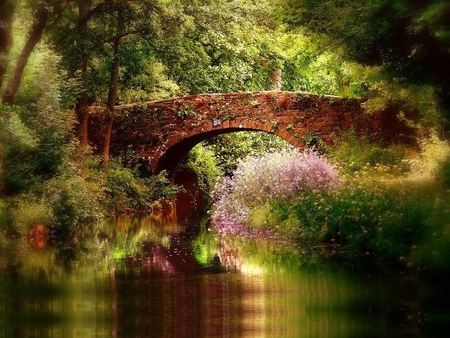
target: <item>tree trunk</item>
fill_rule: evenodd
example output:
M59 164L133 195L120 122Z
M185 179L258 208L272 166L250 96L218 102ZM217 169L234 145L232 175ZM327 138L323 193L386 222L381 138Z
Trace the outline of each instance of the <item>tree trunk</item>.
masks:
M119 52L122 41L122 37L119 33L114 42L114 46L113 65L111 71L109 86L108 96L106 109L107 127L105 132L105 136L103 150L103 159L105 167L108 164L109 158L111 135L113 123L113 116L118 87L118 79L119 73L120 57ZM120 34L123 30L123 22L119 12L118 25L118 31Z
M82 147L88 147L88 95L84 89L76 101L75 106L75 110L77 118L78 123L77 128L77 135L80 141ZM78 2L79 22L78 29L80 37L87 29L87 25L88 21L84 18L90 13L89 6L91 1L82 0ZM75 71L81 70L81 79L83 84L85 84L88 70L88 56L87 52L84 47L80 56L80 69L75 69Z
M4 190L4 168L3 164L4 152L2 144L0 144L0 197L3 196Z
M272 86L272 90L277 91L281 91L282 85L282 73L281 69L278 69L271 71L269 74Z
M7 62L10 49L13 43L12 30L12 23L13 19L14 5L11 1L5 0L0 0L0 90L3 84L4 78L7 68Z
M8 83L3 94L2 101L4 103L11 106L15 103L15 98L21 82L22 80L23 72L30 56L36 45L41 39L44 30L46 26L50 10L50 0L45 0L38 9L34 23L31 29L30 34L18 58L12 77Z
M0 92L3 85L4 79L7 69L9 52L13 42L12 29L12 25L14 9L15 5L13 1L4 0L0 0ZM4 165L4 153L5 153L3 145L0 142L0 198L4 193L4 174L5 170Z
M88 109L88 99L86 94L82 93L80 98L78 98L75 104L75 110L77 118L78 123L77 128L77 135L79 140L82 147L88 147L88 124L89 120Z

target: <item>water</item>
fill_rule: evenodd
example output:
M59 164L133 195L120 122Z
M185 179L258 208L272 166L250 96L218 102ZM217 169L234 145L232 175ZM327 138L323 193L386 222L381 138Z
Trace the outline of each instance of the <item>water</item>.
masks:
M444 299L448 300L447 292L419 281L415 275L407 271L393 273L378 265L367 267L364 261L338 261L322 250L302 254L303 249L285 242L276 242L259 239L249 240L217 235L207 222L198 222L188 226L182 226L173 220L153 215L139 218L123 218L97 225L74 241L68 239L45 244L24 238L2 242L0 261L0 337L396 337L400 336L431 337L444 336L448 318ZM436 305L435 299L441 299L441 304Z

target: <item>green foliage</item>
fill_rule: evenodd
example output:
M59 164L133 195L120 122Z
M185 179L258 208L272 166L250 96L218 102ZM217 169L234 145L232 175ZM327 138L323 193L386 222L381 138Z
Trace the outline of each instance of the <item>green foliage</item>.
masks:
M324 45L334 49L344 49L345 60L355 61L364 65L380 67L386 74L384 87L390 87L393 83L399 90L381 92L381 97L393 96L401 99L401 89L421 88L419 92L428 86L432 86L433 95L437 95L442 114L448 118L450 103L448 78L450 74L447 65L449 61L448 49L450 45L450 32L446 19L450 10L450 6L442 0L426 1L418 1L408 0L399 2L379 0L362 2L357 0L331 2L326 0L279 0L279 14L283 21L295 29L302 28L314 37L318 35Z
M30 129L24 125L18 115L18 111L17 110L21 108L14 107L14 109L0 104L0 141L4 146L8 146L15 149L22 150L32 150L36 148L37 142L35 137Z
M432 177L438 180L443 178L446 176L443 176L446 162L450 156L450 145L448 141L439 138L435 132L419 140L419 143L421 148L420 157L410 161L412 173L419 175Z
M78 148L77 144L71 141L74 122L73 112L63 109L65 94L77 91L77 83L66 82L63 76L58 74L58 60L49 58L48 62L40 66L49 74L39 87L42 91L22 96L29 101L12 108L1 106L0 140L3 150L5 187L8 194L21 194L15 197L5 210L4 217L11 217L13 227L23 230L35 222L41 222L58 228L67 230L93 220L102 218L113 210L117 204L120 211L126 208L146 208L157 200L166 198L174 194L174 189L169 187L167 178L162 175L144 180L137 177L137 171L133 171L133 177L129 177L126 169L116 166L116 175L109 173L111 177L108 181L109 185L104 186L104 177L98 159ZM24 77L24 83L33 82L34 78ZM121 204L124 195L128 200ZM124 180L120 180L120 174L124 174Z
M35 223L51 224L54 218L53 210L45 199L36 197L32 194L22 194L14 198L10 203L12 204L8 209L12 211L10 216L13 227L22 231L26 231Z
M118 93L119 103L142 102L163 99L171 97L175 97L180 95L180 88L174 81L169 78L168 73L168 67L151 55L146 55L141 51L128 51L128 48L137 48L140 46L131 46L125 45L124 56L121 68L122 80L122 85Z
M28 187L28 194L40 201L44 201L44 204L53 216L50 222L45 224L53 226L62 230L69 230L86 222L100 219L106 215L103 205L104 194L101 175L98 171L99 165L99 161L93 157L90 153L79 148L77 143L73 142L63 146L62 151L62 160L54 175L34 184L33 186ZM39 220L44 223L48 220ZM15 212L13 208L11 212Z
M320 151L323 151L325 146L323 140L317 134L313 133L311 134L307 134L305 138L305 144L308 148L312 148L316 149Z
M120 66L118 102L142 101L189 93L222 92L257 89L267 89L268 77L259 75L268 71L261 63L276 54L270 43L265 43L271 34L270 29L277 25L272 16L267 1L256 2L250 1L220 1L222 0L188 2L184 1L145 1L135 2L109 1L98 7L85 23L79 13L77 6L70 4L64 8L64 13L58 27L50 29L52 40L56 42L56 48L62 56L65 67L71 75L80 74L84 92L92 102L105 102L108 91L107 85L112 62L112 39L119 34L116 30L118 13L120 13L125 31L130 33L123 37L120 50ZM95 3L83 5L88 12L95 8Z
M209 2L189 3L184 4L185 20L191 24L186 26L186 30L183 35L171 37L165 40L163 46L172 51L163 58L169 66L170 76L175 79L183 92L188 93L223 92L269 89L270 85L268 75L269 70L268 63L276 53L272 44L266 41L271 39L269 27L276 26L266 2L262 1L257 3L249 1L214 1Z
M321 41L320 37L310 37L301 31L297 31L290 33L282 33L279 43L281 47L285 52L286 63L284 69L284 88L290 90L312 92L318 94L330 94L355 97L363 94L361 81L358 70L354 64L345 61L345 57L340 49L328 50L320 46Z
M406 181L399 184L392 184L386 183L369 172L362 178L356 175L346 179L338 190L329 193L315 194L304 193L288 204L277 202L272 203L270 211L277 217L272 222L280 227L291 228L295 226L297 237L300 241L310 243L330 242L340 244L344 250L348 250L363 254L367 253L393 261L398 261L401 256L407 256L412 252L412 247L422 244L430 230L430 224L438 214L434 209L434 203L429 186L422 186L420 182Z
M370 141L358 135L352 131L346 134L345 134L335 141L336 144L334 148L329 148L329 156L342 165L344 172L353 172L361 170L369 166L389 166L389 169L398 169L397 172L400 170L406 171L410 167L403 161L407 156L407 150L404 146L398 145L391 145L386 147Z
M28 160L36 153L38 141L32 131L27 127L23 123L17 114L18 109L8 108L0 105L2 112L0 116L0 143L2 150L2 154L0 154L0 159L2 163L4 172L2 178L4 182L6 192L19 192L24 190L32 183L33 179L34 163Z
M205 196L209 196L210 192L214 186L217 179L221 173L216 163L216 159L215 155L212 150L208 147L206 147L202 144L197 144L190 152L188 156L188 160L186 166L190 169L194 171L197 177L197 182L198 186L203 192Z
M290 146L287 142L275 135L263 132L238 132L236 133L226 134L218 136L209 141L208 142L207 147L213 151L215 155L217 163L220 169L225 175L230 176L237 166L238 161L250 155L263 154L263 153L282 149L290 147Z
M428 267L434 271L445 269L450 259L448 228L450 217L449 207L450 197L448 190L448 144L432 135L423 140L421 157L416 160L407 159L406 155L410 150L398 146L384 147L360 138L353 131L337 141L337 149L330 151L335 160L340 162L342 174L341 183L337 189L321 192L299 191L296 196L286 201L278 198L274 198L248 211L252 226L270 226L289 238L295 237L304 245L316 245L320 243L339 244L344 252L373 256L393 262L403 262ZM415 167L422 168L419 173ZM230 215L230 209L224 215Z
M81 226L87 222L102 219L106 214L101 204L103 192L98 182L89 181L82 177L77 175L72 176L66 174L54 178L46 182L44 195L52 207L55 218L51 224L58 228L68 230L75 226Z
M193 107L192 102L191 104L184 106L181 107L178 112L177 115L181 120L183 120L187 117L199 117L199 116L193 109Z
M40 61L40 65L35 65L33 60L29 60L31 68L36 67L36 72L24 75L22 89L26 89L28 85L36 90L32 93L19 92L18 101L21 103L12 107L0 106L0 141L4 149L5 166L7 170L4 176L6 192L11 193L24 192L45 177L50 178L56 174L63 160L65 144L71 139L75 120L72 112L63 108L70 96L70 89L76 90L76 84L71 83L59 70L58 66L59 58L50 52L42 54L48 59Z
M138 167L132 170L122 166L119 161L113 161L110 167L105 172L100 165L100 160L96 157L78 147L77 143L72 143L65 147L63 162L58 168L58 172L54 177L28 187L28 193L21 194L15 197L5 210L5 216L11 217L14 226L18 229L25 229L35 222L40 222L54 227L61 230L68 231L92 221L101 219L110 214L121 212L131 209L136 210L145 210L158 206L160 202L173 197L178 191L176 187L171 187L165 173L146 178L139 177Z
M450 158L447 157L441 164L439 169L439 173L438 177L441 180L444 187L444 188L449 189L450 189Z
M125 211L130 209L135 210L147 210L155 206L155 204L172 197L177 193L178 189L174 187L170 187L166 173L162 172L157 175L147 178L140 178L138 168L133 169L125 168L118 161L109 167L106 173L106 181L107 209L111 212L116 212Z

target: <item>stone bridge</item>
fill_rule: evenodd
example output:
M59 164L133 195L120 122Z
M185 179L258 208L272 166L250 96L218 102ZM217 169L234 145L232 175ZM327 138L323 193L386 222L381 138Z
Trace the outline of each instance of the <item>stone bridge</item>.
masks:
M110 148L111 155L116 155L122 152L130 152L149 162L153 173L164 169L171 170L197 143L220 134L241 131L263 131L277 135L296 147L304 148L308 140L321 140L328 145L333 145L333 140L341 133L352 128L357 132L376 136L381 134L386 125L382 115L369 116L363 112L362 100L340 98L332 96L321 96L305 93L273 91L269 92L244 92L221 94L201 94L140 104L116 106ZM100 107L90 111L89 138L95 149L102 149L106 123Z

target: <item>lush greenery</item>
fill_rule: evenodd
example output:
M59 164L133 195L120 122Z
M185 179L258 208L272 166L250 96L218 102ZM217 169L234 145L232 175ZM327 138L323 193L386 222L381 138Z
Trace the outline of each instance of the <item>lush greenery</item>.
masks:
M324 157L313 152L301 153L294 149L281 151L253 157L247 157L246 160L240 162L232 178L226 176L217 182L213 192L215 201L213 218L235 223L249 222L251 211L272 200L283 201L287 203L298 194L303 191L309 191L318 192L331 189L337 185L337 173Z
M351 135L328 155L333 159L334 166L321 155L310 153L291 155L282 152L256 157L250 157L240 163L233 177L222 180L215 186L216 201L214 207L214 216L219 223L243 223L258 227L273 229L280 235L299 240L301 246L308 248L324 243L338 248L342 251L357 255L366 255L396 262L410 263L419 268L425 267L446 270L450 257L448 243L450 239L448 226L450 221L448 179L448 167L450 148L446 142L428 140L420 158L409 159L399 156L399 146L394 146L382 148L365 140L358 140ZM308 177L313 177L313 187L309 185Z
M377 0L364 2L357 0L342 1L312 0L276 0L280 5L278 12L283 21L292 29L306 29L308 36L322 40L325 47L342 50L347 61L356 62L368 71L366 80L377 72L378 80L365 82L368 90L379 97L374 100L379 103L383 100L396 101L421 100L420 96L436 96L439 102L439 112L448 118L450 110L450 70L444 65L449 61L450 33L448 22L450 6L447 2L438 0L426 1L407 0L403 1L393 1ZM419 108L423 113L427 112Z
M23 1L5 0L0 5L0 229L24 231L39 221L60 230L79 229L87 222L130 210L150 210L173 198L178 189L169 186L168 174L151 175L136 159L109 153L108 131L105 136L103 149L90 149L88 142L88 110L91 105L103 105L108 126L114 124L114 105L197 93L268 90L275 87L274 76L282 76L281 89L366 98L365 107L368 114L391 113L392 121L403 120L414 130L419 139L409 145L376 144L350 133L335 139L334 149L320 148L328 154L329 164L323 156L312 153L300 155L285 149L276 160L276 150L288 148L285 143L265 133L243 133L219 136L196 147L184 164L197 174L199 187L205 192L211 190L218 176L225 176L216 205L216 216L231 218L239 210L246 214L233 219L259 226L272 225L304 242L339 244L351 251L422 264L427 257L435 257L432 264L443 265L448 261L448 190L450 185L448 147L442 138L448 134L450 116L449 29L446 20L450 6L444 1L392 1L254 0L144 0L136 1L114 0L53 0ZM325 178L314 188L307 180Z
M206 147L211 150L216 160L217 165L223 175L230 176L236 170L239 160L251 155L263 154L264 153L291 147L291 145L282 139L266 132L235 132L237 133L225 134L213 138L202 144Z
M63 5L57 0L45 0L37 2L7 1L1 5L0 68L2 103L0 107L0 175L1 221L17 229L26 229L38 221L64 230L115 212L131 210L149 210L173 197L177 189L170 187L165 173L154 176L136 166L137 160L110 158L109 149L98 149L102 156L94 155L87 145L87 107L91 104L105 104L112 114L114 104L164 98L184 94L255 89L264 89L270 86L267 74L273 69L264 64L272 48L266 45L265 38L277 25L264 2L256 5L249 1L201 1L195 2L173 1L70 1ZM188 163L199 176L205 175L200 182L205 191L209 189L216 175L208 157L201 153L207 150L199 149Z

